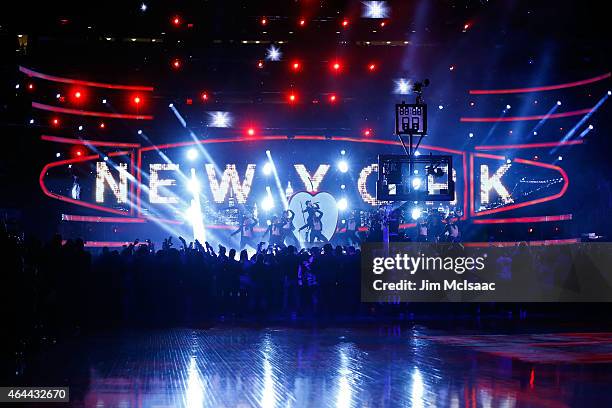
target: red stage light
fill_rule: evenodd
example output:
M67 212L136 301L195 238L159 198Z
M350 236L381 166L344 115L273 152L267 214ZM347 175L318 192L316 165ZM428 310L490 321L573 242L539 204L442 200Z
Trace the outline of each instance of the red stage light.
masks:
M172 19L172 24L176 26L179 26L181 24L181 20L179 16L174 16Z
M51 122L53 126L59 126L60 121L59 120L58 118L53 118Z
M178 70L181 66L181 61L178 59L174 59L171 64L173 68Z
M257 68L262 69L264 66L264 62L261 60L260 59L257 63Z
M370 63L368 66L368 70L371 72L375 71L377 67L378 66L374 63Z
M329 98L330 103L335 103L337 99L337 96L335 94L331 94L330 93Z
M295 103L297 100L297 95L293 92L289 94L288 99L290 103Z
M302 20L301 18L298 22L299 26L303 27L304 25L305 27L306 21L306 20L302 18Z
M82 97L82 93L80 91L76 91L75 93L74 91L74 96L76 99L80 99Z
M297 72L298 71L301 69L301 63L298 61L293 61L291 64L291 68L292 70Z
M103 129L105 128L105 123L103 122L102 121L99 125L100 128Z
M373 133L371 129L368 128L364 130L363 133L364 136L367 137L371 136Z
M332 65L332 69L336 72L340 71L341 67L341 64L339 62L335 61Z
M206 101L209 99L209 96L207 92L202 92L201 95L201 100L205 102Z
M341 22L342 27L347 28L349 25L349 20L347 19L343 19L342 24Z
M32 83L28 83L27 87L28 89L28 90L32 91L34 88L34 84Z
M255 135L255 129L253 128L248 128L247 133L250 137L251 136Z
M261 25L265 26L266 24L267 26L267 20L265 17L260 20Z
M186 100L186 104L188 105L192 105L193 103L193 99L191 98L187 98Z
M133 102L137 105L139 105L141 102L142 101L140 97L139 96L135 96L133 99Z
M381 28L386 26L386 21L382 21L380 24L380 26Z

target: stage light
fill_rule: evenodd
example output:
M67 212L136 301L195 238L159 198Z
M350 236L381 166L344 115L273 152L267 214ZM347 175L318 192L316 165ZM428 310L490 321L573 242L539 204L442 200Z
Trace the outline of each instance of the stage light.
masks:
M464 23L463 30L465 32L470 28L470 24L469 23L466 23L465 25Z
M140 128L137 132L138 135L142 135L143 133L143 132Z
M331 68L332 68L334 72L339 72L341 68L341 66L340 62L336 61L332 63Z
M143 12L145 12L147 9L148 8L146 4L144 3L142 3L140 7L140 10Z
M456 66L452 65L449 67L449 71L454 71L455 67Z
M558 106L561 106L562 105L561 101L557 100L559 101L556 102Z
M61 94L59 93L56 94L56 99L60 99L61 98Z
M538 134L537 130L536 132L535 130L533 133L534 136Z
M346 153L346 151L345 150L341 150L340 153L341 155L345 155Z
M508 158L507 160L506 158L506 163L509 164L513 163L512 162L512 160Z
M208 101L209 97L208 93L206 92L202 92L200 95L200 99L204 102Z
M261 205L262 210L267 211L269 211L274 208L275 203L270 193L261 201Z
M264 68L264 62L261 60L260 59L257 63L257 68L262 69Z
M588 126L588 127L591 131L594 127L592 124Z
M176 26L179 26L181 23L181 18L178 16L174 16L172 19L172 24Z
M261 17L260 24L263 26L267 25L268 21L267 18L263 17L262 19Z
M364 1L362 11L362 17L378 19L379 18L385 18L389 16L389 11L387 5L385 1Z
M188 180L187 185L188 191L195 194L200 192L200 184L197 178L196 178L193 177Z
M338 166L337 166L340 172L345 173L349 170L349 166L347 162L343 160L338 163Z
M442 105L438 105L438 109L440 110L444 109L444 106Z
M199 155L197 150L194 148L190 148L187 152L187 158L192 161L196 159L197 159L198 155Z
M343 211L347 209L348 207L348 202L346 198L340 198L342 199L338 200L337 205L338 210Z
M411 212L411 218L416 221L417 220L421 217L421 214L422 212L420 208L416 207L417 208L413 208Z
M140 97L139 96L135 96L134 98L133 96L133 100L134 104L139 105L141 102L142 101Z
M55 156L57 158L61 157L61 153L59 152L57 152Z
M53 118L51 122L53 126L57 126L55 127L59 126L60 121L59 120L58 118Z
M411 183L413 188L418 190L422 185L422 179L419 177L412 177Z
M82 131L83 130L83 126L81 125L79 125L78 128L79 131Z
M291 62L291 69L296 72L300 70L301 69L301 65L299 61L295 60Z
M468 136L470 137L468 138L473 138L474 137L474 133L470 132Z
M27 87L30 91L34 90L34 84L32 83L28 83Z
M29 122L30 124L34 124L34 119L30 119Z
M80 99L82 97L82 93L80 91L76 91L74 92L74 96L76 99Z
M612 91L608 90L610 91L607 92L608 96L612 95Z
M102 121L99 125L100 128L103 129L105 128L105 123L103 122Z
M347 19L343 19L341 23L341 24L343 28L347 28L349 25L349 20Z
M345 186L347 185L343 184L339 187L343 190L347 187Z
M297 102L297 94L293 93L290 93L288 97L289 103L293 103Z
M363 135L366 137L368 137L372 135L373 134L372 130L368 128L363 131Z
M374 72L376 70L377 66L375 63L371 63L368 65L368 69L370 72Z
M380 26L382 28L384 28L386 25L386 21L381 21Z
M20 88L20 84L16 84L15 87L15 89L19 89Z
M330 103L335 103L337 99L336 95L335 94L331 94L330 93L329 98Z
M269 161L267 161L264 165L262 169L262 171L264 175L268 175L272 174L274 168L273 164Z
M303 19L299 19L298 24L300 27L304 27L306 23L306 20L302 18Z
M181 66L181 61L178 59L174 59L171 64L171 65L173 69L178 70Z
M282 55L279 48L274 46L275 45L270 45L270 46L267 50L266 58L271 61L279 61Z
M558 156L557 160L560 161L564 160L563 159L563 157L562 156Z
M105 104L107 104L107 100L106 99L102 99L102 103Z
M405 79L401 78L395 81L396 88L395 86L395 93L400 94L407 94L409 93L411 89L411 82Z
M255 129L253 128L248 128L247 133L250 136L254 136L255 134Z
M208 112L210 118L209 127L213 127L224 128L230 127L231 123L231 117L229 112L220 111Z
M506 107L507 110L511 109L511 105L507 104Z

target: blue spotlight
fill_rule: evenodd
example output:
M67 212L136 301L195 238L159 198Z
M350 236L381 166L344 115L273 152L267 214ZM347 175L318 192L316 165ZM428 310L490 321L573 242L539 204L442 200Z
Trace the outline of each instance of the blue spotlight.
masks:
M267 212L273 209L275 205L269 186L265 188L269 191L266 197L262 200L260 205L262 209L263 210Z
M272 174L274 165L269 161L267 161L264 165L262 170L264 175L268 175Z
M373 19L387 18L389 15L389 10L385 1L363 1L362 17L367 18L375 18Z
M267 60L272 61L279 61L282 55L282 54L279 48L274 46L275 45L271 45L267 50L266 57Z
M193 161L194 160L198 157L198 151L194 148L190 148L187 152L187 157L188 159Z
M337 208L341 211L343 211L347 209L348 207L348 202L346 198L341 198L337 203Z
M343 160L338 163L338 166L337 166L340 172L345 173L349 170L349 166L347 162Z
M230 127L231 123L231 117L229 112L217 111L213 112L209 112L210 120L209 127L213 127L224 128Z
M411 182L413 188L418 190L422 185L422 179L419 177L413 177Z
M395 80L395 88L394 92L397 94L406 94L410 93L412 86L409 80L403 79L405 78L401 78L397 80Z
M417 220L421 217L421 213L422 213L421 209L417 207L414 207L411 212L411 216L413 220Z

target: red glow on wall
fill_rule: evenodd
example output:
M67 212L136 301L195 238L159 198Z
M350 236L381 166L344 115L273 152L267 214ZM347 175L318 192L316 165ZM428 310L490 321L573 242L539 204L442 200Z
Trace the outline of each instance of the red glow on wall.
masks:
M76 85L113 89L118 89L138 91L153 91L155 88L148 86L124 85L120 84L115 84L96 82L79 80L50 75L38 72L22 66L19 66L19 71L31 77L34 77L54 82L65 83Z

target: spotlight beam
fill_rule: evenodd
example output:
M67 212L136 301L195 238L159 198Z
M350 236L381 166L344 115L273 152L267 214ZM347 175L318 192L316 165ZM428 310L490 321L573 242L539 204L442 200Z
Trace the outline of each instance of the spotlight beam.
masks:
M280 179L278 175L277 170L269 150L266 150L266 156L267 156L270 163L272 163L272 170L275 181L279 195L283 204L283 208L284 210L288 208L288 202L281 184Z

